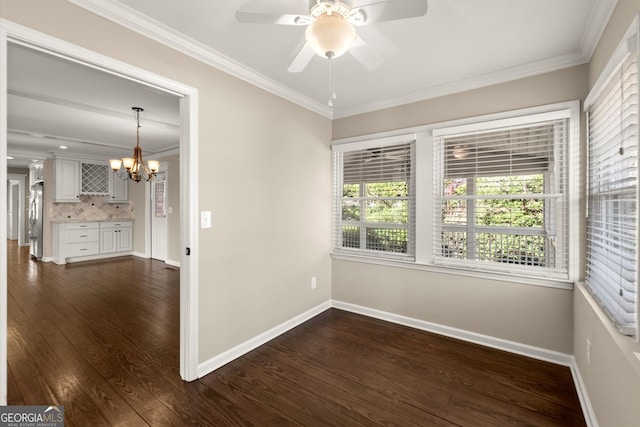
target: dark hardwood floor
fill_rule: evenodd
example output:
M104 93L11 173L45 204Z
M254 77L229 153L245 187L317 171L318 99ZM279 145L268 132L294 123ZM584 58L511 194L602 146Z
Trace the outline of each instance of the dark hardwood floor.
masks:
M334 309L327 311L196 382L184 383L179 377L179 272L160 262L130 257L60 266L29 260L28 250L9 241L8 260L9 292L8 308L9 404L65 405L65 426L209 425L214 426L366 426L375 425L426 426L585 425L569 369L547 363Z

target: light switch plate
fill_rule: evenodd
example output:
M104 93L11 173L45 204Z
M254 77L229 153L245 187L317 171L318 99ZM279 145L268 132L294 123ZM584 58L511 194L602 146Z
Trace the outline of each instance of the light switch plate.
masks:
M203 229L212 227L211 215L211 211L201 211L201 228Z

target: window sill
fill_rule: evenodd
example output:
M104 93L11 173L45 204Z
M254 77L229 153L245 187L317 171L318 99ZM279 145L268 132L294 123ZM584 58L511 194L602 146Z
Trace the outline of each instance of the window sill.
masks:
M438 266L430 264L424 264L411 261L394 260L338 253L331 253L332 258L338 260L364 263L385 266L417 270L437 273L471 277L494 280L533 286L539 286L567 290L574 290L574 282L569 280L562 280L553 278L524 276L506 273L482 271L462 268Z

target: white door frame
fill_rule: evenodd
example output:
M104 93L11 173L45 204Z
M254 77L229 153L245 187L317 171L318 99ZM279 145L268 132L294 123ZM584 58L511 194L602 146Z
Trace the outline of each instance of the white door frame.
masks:
M7 52L9 43L16 43L70 60L180 96L180 153L181 241L184 250L181 258L180 281L180 374L183 380L190 381L197 379L198 355L198 250L198 203L197 199L198 189L198 91L194 88L73 44L4 19L0 19L0 111L4 112L0 117L0 182L7 183L7 101L8 97L7 76ZM0 260L0 405L7 404L7 249L5 245L7 228L7 185L0 185ZM191 256L186 256L186 248L190 248Z

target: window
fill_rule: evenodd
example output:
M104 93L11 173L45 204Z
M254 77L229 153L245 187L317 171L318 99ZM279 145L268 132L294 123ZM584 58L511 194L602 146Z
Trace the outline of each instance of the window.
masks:
M333 159L335 176L334 203L334 250L338 252L403 259L413 259L415 247L414 229L415 217L415 188L414 157L415 138L391 138L391 139L372 141L367 143L334 147Z
M337 258L478 277L495 278L522 283L570 289L578 278L578 249L580 235L579 182L580 165L570 160L579 158L580 130L580 105L577 100L555 104L411 128L411 134L366 139L352 138L333 142L334 201L332 238L333 248L332 255Z
M638 113L638 62L637 31L633 31L615 53L610 63L609 71L603 73L603 78L597 82L585 103L588 119L588 182L587 253L585 282L594 297L623 334L638 337L638 209ZM637 21L631 29L637 28Z
M560 278L568 278L568 254L566 218L567 196L566 152L569 120L565 117L540 121L540 116L520 118L522 123L501 127L488 123L434 131L434 209L434 229L433 250L435 264L501 271L514 271L520 274L543 275Z
M155 217L160 218L166 217L166 182L163 176L162 178L153 180L152 185L154 193L154 213Z

